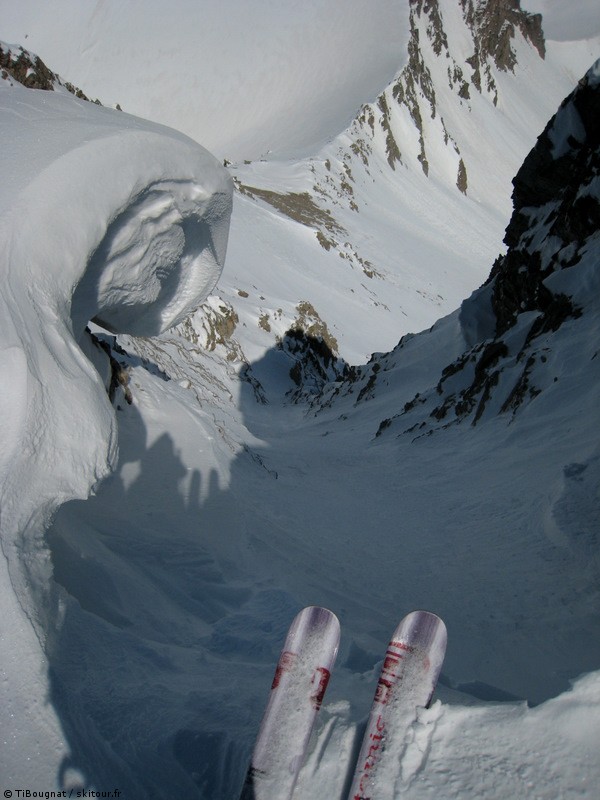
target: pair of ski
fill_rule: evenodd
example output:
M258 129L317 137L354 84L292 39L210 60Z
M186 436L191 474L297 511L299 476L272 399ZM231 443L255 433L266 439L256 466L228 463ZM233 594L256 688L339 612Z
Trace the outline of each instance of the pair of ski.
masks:
M290 800L308 747L310 737L338 651L340 632L339 620L331 611L318 607L308 607L301 611L292 622L275 673L268 702L256 742L240 800ZM428 611L413 611L400 622L390 641L381 671L349 794L347 800L377 800L377 774L381 771L386 747L405 715L415 715L417 706L429 706L445 655L447 634L443 620Z

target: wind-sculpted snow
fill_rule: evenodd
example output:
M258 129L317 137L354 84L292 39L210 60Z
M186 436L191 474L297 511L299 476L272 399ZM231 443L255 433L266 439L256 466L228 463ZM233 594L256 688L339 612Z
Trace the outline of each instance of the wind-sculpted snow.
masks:
M0 94L0 133L3 151L0 197L0 352L1 410L0 489L2 545L15 595L42 635L51 606L48 601L50 568L42 535L52 512L67 498L84 497L115 461L117 449L115 416L106 392L108 359L94 344L85 328L91 319L112 331L151 337L181 321L207 297L221 272L225 256L232 199L230 180L222 166L200 146L177 132L62 95L15 88ZM3 631L3 653L17 652L23 657L9 627ZM13 597L2 605L14 609L14 633L20 613Z
M27 405L25 441L17 443L31 488L32 479L29 455L35 453L45 488L41 496L70 495L73 477L80 495L104 471L112 456L112 416L99 377L80 348L90 348L84 328L91 318L113 331L151 337L183 320L205 299L219 276L225 256L232 192L227 174L205 150L178 133L63 96L13 90L2 94L3 173L0 200L3 286L2 347L19 415ZM69 424L74 474L47 479L45 457L54 458L54 445L62 437L46 424L49 416L60 426L60 419ZM3 451L2 471L9 481L22 481L17 454ZM77 428L86 429L86 454L82 457ZM86 419L77 420L71 411L77 405ZM84 465L95 464L91 473Z

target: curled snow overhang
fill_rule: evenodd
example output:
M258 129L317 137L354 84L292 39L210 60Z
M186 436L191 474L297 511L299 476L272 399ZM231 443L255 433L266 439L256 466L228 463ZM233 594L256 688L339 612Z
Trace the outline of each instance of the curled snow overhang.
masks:
M203 302L216 283L224 264L232 203L232 183L225 169L203 147L173 130L65 95L15 88L0 95L0 134L3 152L0 162L0 381L2 385L0 475L0 501L3 547L6 555L10 542L38 536L48 515L65 499L87 496L94 483L107 472L116 454L115 418L100 377L85 354L86 324L94 319L112 331L152 337L183 319Z
M41 95L37 92L4 91L0 106L3 147L1 207L3 238L11 241L3 256L11 285L29 284L36 299L47 306L67 299L76 337L88 320L97 317L114 330L147 336L156 334L182 320L203 301L215 284L224 263L232 198L232 186L227 172L207 151L183 135L169 129L65 96Z

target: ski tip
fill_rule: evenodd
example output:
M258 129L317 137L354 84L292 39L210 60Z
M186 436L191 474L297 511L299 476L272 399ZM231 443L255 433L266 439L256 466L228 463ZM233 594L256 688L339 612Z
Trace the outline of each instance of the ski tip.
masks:
M437 624L445 627L445 624L442 618L433 612L422 609L417 609L410 612L403 618L402 622L410 620L427 621L431 624Z
M325 642L333 654L333 659L337 656L341 635L340 623L336 615L328 609L318 606L308 606L301 610L294 619L289 629L286 641L286 649L294 650L298 642L302 641L307 637Z
M307 606L298 613L294 621L304 619L310 623L311 627L323 627L329 625L339 629L340 625L338 617L330 610L324 607L318 606Z
M430 644L434 642L445 651L447 640L447 629L443 620L436 614L432 612L424 610L414 610L405 616L398 626L393 638L406 638L417 641L422 644Z

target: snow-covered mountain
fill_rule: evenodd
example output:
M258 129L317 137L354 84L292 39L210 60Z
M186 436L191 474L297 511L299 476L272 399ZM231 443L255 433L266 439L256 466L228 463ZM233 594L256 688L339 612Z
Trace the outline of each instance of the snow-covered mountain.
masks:
M381 798L593 797L600 778L594 746L600 732L598 620L598 222L598 63L582 78L597 54L597 41L545 42L542 22L511 2L411 2L406 8L406 47L392 81L310 157L227 163L236 189L224 267L231 184L226 170L182 134L73 97L49 69L55 95L19 87L36 62L0 83L3 152L0 231L3 243L1 522L3 554L2 598L3 742L0 773L9 788L121 790L123 796L228 800L238 795L285 629L300 606L317 603L333 608L342 622L342 648L295 798L343 797L387 640L399 617L414 607L431 608L447 622L450 644L435 704L415 717L397 748L403 756ZM14 45L3 50L3 68L22 57ZM97 8L98 32L112 15L109 3Z
M525 406L558 381L557 367L568 364L570 391L574 374L580 374L587 384L598 352L595 325L597 250L600 220L596 191L599 141L597 76L597 65L586 75L547 126L513 180L513 214L505 235L508 252L499 256L486 283L462 304L457 318L467 349L443 369L439 381L429 394L420 393L395 417L382 422L378 435L401 419L401 426L412 423L411 414L417 408L418 429L422 435L467 420L474 426L490 412L488 406L512 419ZM377 357L345 383L339 381L334 394L373 392L391 363L401 362L403 348L412 346L410 336L388 355ZM557 358L554 342L563 342L563 325L577 329L582 340L570 357Z
M407 64L376 101L363 106L353 123L314 157L294 164L266 161L230 165L239 193L230 241L228 267L219 286L220 302L244 326L245 351L250 362L291 328L326 327L332 350L352 363L358 363L377 350L391 349L403 333L420 331L454 308L486 278L490 265L503 247L502 238L510 210L510 183L537 134L578 79L561 50L546 57L537 19L513 8L514 4L490 4L477 14L469 4L412 4L409 8L410 33ZM581 73L593 60L593 46L580 43ZM488 41L504 37L504 47L492 53ZM281 276L275 292L264 290L273 283L272 271ZM509 6L513 15L504 26L498 21ZM315 309L307 325L299 308ZM327 275L328 291L325 298L321 289L323 275ZM248 235L259 225L261 238ZM468 244L462 236L469 229Z

